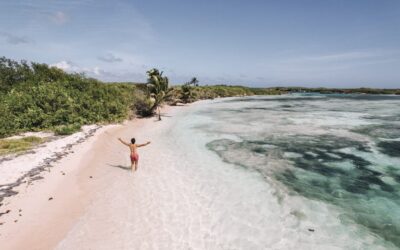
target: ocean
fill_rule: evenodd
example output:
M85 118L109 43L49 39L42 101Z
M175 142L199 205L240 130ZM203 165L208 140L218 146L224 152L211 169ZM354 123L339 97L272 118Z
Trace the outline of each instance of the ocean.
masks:
M187 184L194 188L193 202L200 207L199 220L199 237L203 243L200 248L209 246L222 249L394 249L400 248L400 96L322 94L292 94L288 95L232 98L205 101L193 105L185 115L179 119L168 134L169 138L175 138L176 150L189 153L181 156L182 161L175 166L176 170L190 178Z

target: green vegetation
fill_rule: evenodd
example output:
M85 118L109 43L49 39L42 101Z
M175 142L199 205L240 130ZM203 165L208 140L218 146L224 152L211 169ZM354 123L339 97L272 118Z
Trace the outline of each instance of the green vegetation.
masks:
M56 135L69 135L74 133L80 130L81 126L81 124L77 123L73 123L75 124L70 124L62 125L54 127L54 131Z
M183 103L192 102L203 99L210 99L222 97L247 96L254 95L274 95L286 93L286 92L279 90L275 88L252 88L241 86L218 85L202 86L194 86L190 82L181 86L175 87L178 93L182 93L179 96Z
M198 82L199 82L195 76L191 81L186 83L181 86L180 91L180 101L182 101L184 103L188 103L193 102L195 101L197 97L196 88L198 86Z
M14 153L16 153L28 150L41 143L45 140L43 139L38 137L32 136L28 136L30 137L26 137L19 139L1 139L0 142L0 155L4 155Z
M0 61L0 138L26 131L34 131L46 129L50 129L62 134L68 134L78 130L81 125L102 122L109 122L120 121L126 118L133 103L134 85L118 84L104 84L96 79L88 78L81 74L69 74L59 69L43 64L33 63L29 65L25 62L19 63L3 57Z
M135 84L136 91L135 92L135 100L134 107L137 114L143 117L147 116L151 116L155 114L158 109L158 114L159 120L161 120L160 109L161 105L172 97L173 93L173 89L169 87L169 81L168 77L163 76L163 72L161 72L157 69L154 68L148 71L147 70L148 79L146 84Z
M29 64L25 61L17 62L0 56L0 139L5 137L27 131L51 130L60 135L67 135L78 131L82 125L100 123L117 122L137 114L141 116L153 116L163 103L173 105L179 103L190 103L198 100L225 97L257 95L272 95L296 92L341 93L400 94L400 89L371 89L367 88L353 89L337 89L290 87L262 88L252 88L241 86L218 85L204 86L199 86L197 78L193 78L183 85L170 87L168 78L155 68L147 71L148 78L147 83L104 83L93 78L89 78L82 74L71 74L45 64L33 63ZM159 119L161 119L160 112L158 112Z
M158 112L159 120L161 120L160 109L159 109L162 104L171 97L171 93L172 89L170 88L169 87L169 79L166 77L162 76L164 72L158 72L160 71L154 68L148 71L147 72L148 76L147 89L147 94L152 104L150 107L150 113L153 114L157 108Z

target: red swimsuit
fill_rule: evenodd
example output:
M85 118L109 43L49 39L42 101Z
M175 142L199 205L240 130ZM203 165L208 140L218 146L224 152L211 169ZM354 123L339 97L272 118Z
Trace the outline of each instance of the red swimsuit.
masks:
M130 155L131 161L132 162L137 162L139 158L139 155L137 153L133 153Z

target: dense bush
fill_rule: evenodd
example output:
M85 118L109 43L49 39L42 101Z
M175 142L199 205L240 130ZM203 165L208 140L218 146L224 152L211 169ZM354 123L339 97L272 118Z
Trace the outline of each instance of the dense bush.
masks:
M174 86L171 92L172 96L169 103L175 105L180 102L181 103L189 103L204 99L212 99L222 97L236 97L240 96L263 95L277 95L286 93L286 91L275 89L277 88L253 88L241 86L217 85L212 85L200 86L186 83L180 86Z
M211 99L219 97L247 96L252 95L272 95L286 93L282 91L278 91L274 89L266 88L252 88L241 86L214 85L210 86L198 86L194 87L193 93L194 92L193 96L195 97L195 100L202 99Z
M118 84L105 84L97 80L89 78L79 74L69 74L59 69L42 64L33 64L29 65L25 62L20 63L0 57L0 138L23 131L32 131L46 129L51 129L63 134L67 134L77 130L81 125L102 122L118 121L127 117L133 105L133 99L134 85Z
M55 134L58 135L69 135L74 133L80 130L81 126L81 124L79 123L73 123L75 124L60 125L55 127L54 130Z
M134 100L135 98L134 108L137 114L142 117L151 116L153 113L151 108L153 105L152 99L150 99L146 93L146 91L141 90L137 90L135 93L135 95Z

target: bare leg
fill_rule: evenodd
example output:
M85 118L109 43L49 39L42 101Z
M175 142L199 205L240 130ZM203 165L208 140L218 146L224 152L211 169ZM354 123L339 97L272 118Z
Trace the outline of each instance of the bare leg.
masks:
M136 161L132 162L131 167L131 171L133 171L131 172L136 171L136 166L135 162Z
M135 172L137 170L138 166L138 161L139 160L135 161Z

